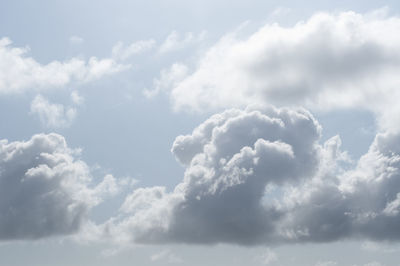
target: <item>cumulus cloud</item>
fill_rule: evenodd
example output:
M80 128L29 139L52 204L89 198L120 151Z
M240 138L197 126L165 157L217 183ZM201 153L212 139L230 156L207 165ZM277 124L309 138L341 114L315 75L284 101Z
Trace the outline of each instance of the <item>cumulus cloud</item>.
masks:
M171 102L176 110L188 109L197 111L212 110L221 110L221 108L244 107L250 104L300 105L316 109L351 108L364 108L381 113L386 111L388 105L396 106L396 100L399 96L399 88L398 70L400 66L400 54L397 48L400 44L400 38L397 33L400 28L400 17L389 17L382 11L363 14L352 12L332 13L317 13L305 21L301 21L290 27L285 27L275 23L265 25L245 39L235 32L224 36L200 57L192 72L179 82L170 87Z
M177 137L172 147L172 152L180 163L186 168L183 180L170 192L164 187L137 188L128 196L120 209L120 215L110 220L105 226L108 235L118 235L119 240L146 243L161 243L170 242L203 244L212 243L231 243L247 245L313 242L328 242L347 238L360 239L398 241L400 237L399 231L400 217L400 133L381 133L377 135L368 152L356 163L350 160L346 152L341 151L341 140L337 135L320 145L321 127L309 112L302 109L277 109L270 107L260 111L249 108L245 110L231 109L212 116L193 130L191 134Z
M36 239L58 235L75 234L88 219L88 212L91 208L100 203L105 195L115 193L117 183L114 177L108 175L98 186L94 185L88 166L82 161L76 158L78 151L68 148L64 138L57 134L42 134L33 136L29 141L18 141L10 142L4 139L0 141L0 240L31 239Z
M128 65L123 65L111 58L100 59L96 57L90 57L87 61L77 58L73 58L63 62L57 61L53 61L47 64L42 64L38 62L33 58L28 56L29 48L25 47L13 47L10 39L3 37L0 41L0 94L20 93L29 89L38 90L53 87L59 87L67 85L74 81L81 82L87 82L98 79L104 76L119 72L128 68Z
M173 144L172 151L176 157L186 168L184 180L170 193L163 187L139 188L127 197L120 210L127 217L116 222L116 227L110 226L109 231L128 231L136 241L147 242L172 242L205 243L227 242L245 244L262 243L274 236L274 224L280 219L281 213L265 197L266 185L282 185L290 183L296 184L316 171L319 159L320 148L317 144L320 134L320 126L307 111L271 108L262 112L254 110L229 110L213 116L195 129L191 135L179 136Z
M324 242L347 238L362 238L378 241L385 240L398 241L400 237L398 231L400 215L398 215L398 202L400 175L400 151L398 147L400 142L400 134L378 134L367 153L363 155L353 170L346 171L341 174L326 173L311 179L302 186L291 189L286 196L289 202L285 211L287 214L283 220L279 229L288 240L303 241Z
M148 39L150 40L142 40L126 45L122 42L118 42L112 49L112 57L118 60L125 60L134 55L142 53L151 49L155 46L156 42L152 39Z
M191 32L187 32L182 37L181 34L176 31L172 31L167 37L164 42L160 45L159 50L160 53L165 53L174 51L182 49L191 44L196 43L203 41L206 35L206 32L204 31L198 34L197 35Z

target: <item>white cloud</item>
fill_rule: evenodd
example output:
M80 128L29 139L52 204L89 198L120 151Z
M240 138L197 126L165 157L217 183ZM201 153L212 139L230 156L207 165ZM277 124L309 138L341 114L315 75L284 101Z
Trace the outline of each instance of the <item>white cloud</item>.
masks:
M134 55L142 53L151 49L154 48L155 44L156 44L155 40L151 39L147 40L142 40L135 42L134 42L127 46L125 46L123 42L118 42L112 49L112 57L118 60L125 60Z
M57 134L42 134L33 136L30 140L10 142L4 139L0 141L0 240L31 239L36 239L58 235L74 234L87 222L88 212L91 208L100 203L107 191L113 192L113 188L105 189L112 179L109 175L98 187L92 185L92 178L88 167L83 161L76 159L77 151L68 148L64 138Z
M79 94L79 92L75 90L71 92L71 100L74 105L81 105L83 104L85 100L83 96Z
M189 32L185 33L183 37L176 31L172 31L167 37L164 42L160 45L159 50L160 53L166 53L182 49L191 44L197 43L202 41L205 39L206 33L205 31L202 32L198 34L197 35L191 32Z
M77 114L76 108L72 107L65 107L61 104L56 104L50 103L47 99L40 95L37 95L31 103L30 109L30 113L38 116L40 120L43 125L49 128L59 128L68 127L71 125Z
M344 12L335 14L327 13L318 13L305 21L301 21L290 27L284 27L277 24L267 24L246 38L242 38L235 32L224 36L204 54L200 56L193 72L176 84L172 84L170 93L172 104L176 110L188 109L201 112L205 110L219 110L232 107L244 107L250 104L300 105L315 109L358 108L364 108L380 114L386 114L386 128L396 123L389 124L394 119L398 121L400 111L390 112L397 104L400 83L398 77L398 70L400 66L399 38L400 17L389 17L381 10L364 15L352 12Z
M99 59L91 56L87 62L78 58L73 58L63 62L57 61L53 61L47 64L41 64L31 57L28 57L29 48L12 47L12 42L7 37L0 39L0 94L20 93L29 90L41 90L56 87L62 87L74 81L79 82L87 82L98 79L104 76L116 73L127 69L130 65L123 65L111 58Z
M63 128L71 126L77 115L78 109L75 107L82 105L84 102L84 97L80 95L77 91L72 91L70 96L71 98L72 106L67 107L62 104L50 103L46 98L41 95L38 95L32 100L30 108L30 114L38 116L43 126L50 128Z
M166 91L171 87L176 85L181 81L188 75L188 71L187 67L183 64L179 63L175 63L168 69L161 70L160 77L156 79L154 79L153 84L153 89L151 90L147 90L149 89L144 90L144 95L149 98L153 97L160 93L160 92L164 92Z

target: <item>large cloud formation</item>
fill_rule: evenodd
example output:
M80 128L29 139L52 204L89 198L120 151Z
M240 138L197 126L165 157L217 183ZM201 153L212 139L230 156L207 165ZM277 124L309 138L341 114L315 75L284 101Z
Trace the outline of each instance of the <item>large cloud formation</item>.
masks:
M400 18L387 16L385 9L366 14L359 14L354 12L328 13L317 13L305 21L301 21L292 26L286 27L276 24L267 24L249 36L244 38L236 32L224 36L201 56L191 73L172 84L170 94L173 105L177 110L188 109L196 111L213 110L221 110L221 108L245 107L249 104L301 105L310 108L364 108L381 113L386 110L387 105L399 97L399 88L398 70L400 66L400 38L398 33L400 29Z
M128 196L121 209L127 216L113 229L131 232L135 241L152 242L162 242L166 241L177 242L200 243L230 242L244 244L252 244L262 242L275 236L275 223L281 219L282 214L265 196L267 185L281 186L300 183L308 177L314 175L319 164L321 149L317 144L320 134L320 126L308 112L303 110L277 109L270 108L262 112L249 109L244 111L233 109L213 116L196 128L191 135L177 137L171 150L179 161L186 167L184 180L169 194L164 187L140 188Z
M64 235L77 232L87 220L88 212L92 207L100 203L103 195L115 192L116 188L115 179L110 175L106 176L104 180L96 186L92 186L93 181L88 166L82 161L74 158L77 152L68 147L64 138L57 134L42 134L33 136L30 140L10 142L6 140L0 140L0 240L29 239L35 239L57 235Z
M321 127L311 114L304 110L266 108L262 112L249 108L245 110L232 109L213 116L200 125L189 135L177 137L171 149L178 161L186 167L183 181L170 192L164 187L139 188L127 197L120 210L122 215L111 220L106 226L108 235L119 234L131 241L150 243L179 242L188 243L233 243L245 245L305 242L324 242L347 238L362 238L380 240L400 240L400 134L378 134L369 151L354 165L340 148L341 142L337 135L321 145L319 142Z

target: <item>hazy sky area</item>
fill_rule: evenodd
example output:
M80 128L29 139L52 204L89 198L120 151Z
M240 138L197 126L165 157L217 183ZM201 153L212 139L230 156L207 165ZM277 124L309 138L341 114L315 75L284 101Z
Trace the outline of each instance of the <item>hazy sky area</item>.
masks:
M400 1L246 1L242 0L200 1L166 0L132 1L49 1L4 1L0 3L0 266L104 266L108 265L129 266L203 265L220 266L398 266L400 250L400 106Z

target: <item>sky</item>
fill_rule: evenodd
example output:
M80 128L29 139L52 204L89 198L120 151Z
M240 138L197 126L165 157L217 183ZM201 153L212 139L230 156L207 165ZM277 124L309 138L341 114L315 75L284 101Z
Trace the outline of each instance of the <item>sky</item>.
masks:
M400 249L400 116L399 98L400 40L400 6L398 1L268 1L218 0L80 1L19 0L0 2L0 266L180 265L361 266L397 266Z

